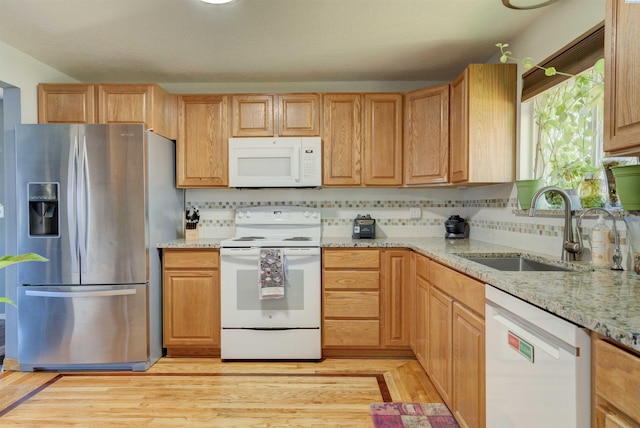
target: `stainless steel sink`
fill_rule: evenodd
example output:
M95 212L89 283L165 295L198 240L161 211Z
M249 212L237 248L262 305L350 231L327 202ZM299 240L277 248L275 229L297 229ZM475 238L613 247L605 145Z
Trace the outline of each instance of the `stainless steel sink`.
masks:
M571 269L556 265L549 264L535 260L520 256L490 257L463 257L471 261L502 271L573 271Z

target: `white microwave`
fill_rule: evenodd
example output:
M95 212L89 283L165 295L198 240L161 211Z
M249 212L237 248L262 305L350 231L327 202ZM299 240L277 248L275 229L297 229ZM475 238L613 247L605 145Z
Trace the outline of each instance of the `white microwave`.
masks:
M321 137L262 137L260 138L229 138L228 144L229 164L229 186L242 188L299 187L320 187L322 183L322 168Z

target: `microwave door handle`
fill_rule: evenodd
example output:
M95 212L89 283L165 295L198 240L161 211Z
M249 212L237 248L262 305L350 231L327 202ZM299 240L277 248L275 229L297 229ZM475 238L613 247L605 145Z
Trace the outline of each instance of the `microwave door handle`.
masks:
M296 183L300 183L301 179L300 174L300 164L302 160L301 157L301 151L300 147L295 147L293 148L294 152L292 158L292 177Z

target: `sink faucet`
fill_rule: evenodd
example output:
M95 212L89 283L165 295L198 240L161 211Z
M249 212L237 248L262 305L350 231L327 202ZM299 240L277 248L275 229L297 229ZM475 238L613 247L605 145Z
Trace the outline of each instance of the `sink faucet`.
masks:
M564 232L562 247L562 254L561 259L564 261L575 261L577 258L577 254L581 253L581 248L579 243L574 241L571 200L569 195L561 188L554 186L547 186L540 189L533 195L529 212L529 217L535 217L536 205L539 197L547 192L552 191L560 195L563 200L565 213Z
M614 253L612 257L613 263L612 270L623 270L621 265L622 257L619 243L619 239L616 224L616 220L611 212L603 208L596 207L585 210L578 219L577 223L576 228L578 239L578 244L580 248L580 254L583 250L583 242L580 230L581 223L582 219L588 212L593 211L601 211L611 217L613 225L614 243L615 248Z

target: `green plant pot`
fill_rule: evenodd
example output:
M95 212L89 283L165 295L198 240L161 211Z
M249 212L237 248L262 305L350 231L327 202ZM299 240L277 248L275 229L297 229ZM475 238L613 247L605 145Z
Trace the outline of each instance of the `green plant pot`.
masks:
M625 210L630 211L640 210L640 165L625 165L611 168L615 178L617 194L622 205Z
M532 198L536 191L543 187L544 183L542 179L533 179L531 180L518 180L515 182L517 190L517 195L519 203L521 209L528 210L531 206L531 202Z

